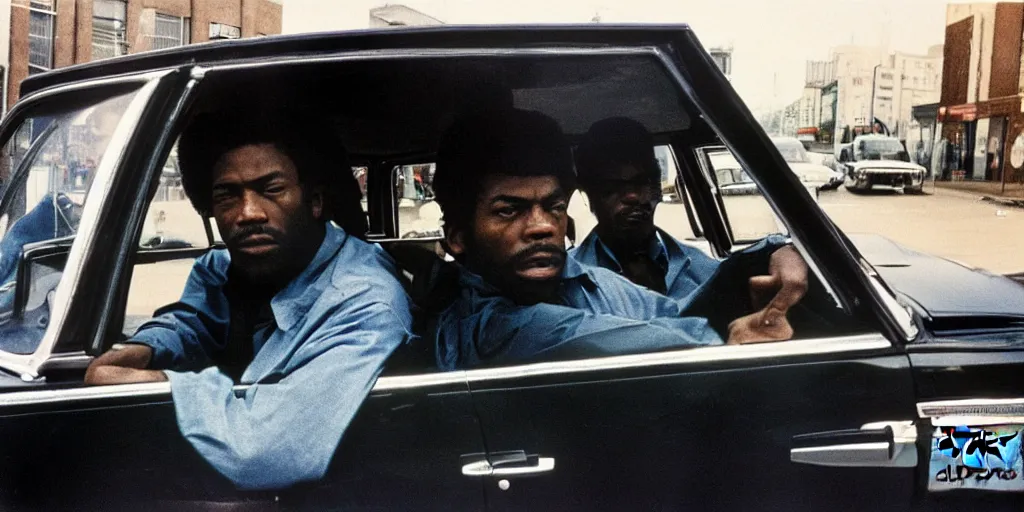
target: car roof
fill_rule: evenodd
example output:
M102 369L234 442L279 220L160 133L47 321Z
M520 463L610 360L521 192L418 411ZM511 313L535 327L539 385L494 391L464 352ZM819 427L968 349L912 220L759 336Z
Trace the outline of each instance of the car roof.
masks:
M326 53L390 49L517 47L546 46L635 46L660 44L691 30L687 24L649 25L587 25L452 25L328 32L263 37L202 43L102 60L71 66L32 76L22 82L20 91L23 96L42 89L67 83L96 78L184 66L256 60L288 56L310 56Z

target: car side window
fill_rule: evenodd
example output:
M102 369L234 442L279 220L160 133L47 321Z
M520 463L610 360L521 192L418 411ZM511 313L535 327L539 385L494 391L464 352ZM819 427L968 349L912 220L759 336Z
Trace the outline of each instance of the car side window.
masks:
M68 250L76 236L86 203L90 200L92 183L105 158L117 158L105 153L113 135L134 94L130 93L55 114L33 116L26 119L4 146L0 171L4 201L0 221L0 350L26 355L35 351L49 322L50 310L56 289L62 278Z
M732 232L732 237L736 245L743 245L751 243L772 234L787 234L787 230L761 192L758 186L728 149L717 147L698 150L698 155L709 186L720 201ZM714 182L709 178L714 175Z
M398 165L392 169L392 183L398 215L398 237L405 239L428 238L437 238L442 236L440 208L434 200L434 194L432 185L435 168L433 163Z
M678 160L669 145L656 145L654 149L655 158L661 171L660 184L661 200L654 213L655 224L675 238L700 249L710 255L710 248L702 236L698 236L695 232L700 230L699 219L687 211L686 204L689 198L685 197L688 192L677 187L677 179L679 172ZM584 193L577 191L570 200L569 213L574 220L578 242L585 238L597 224L597 220L590 207L590 199Z
M195 210L185 195L178 166L176 148L173 148L161 171L158 188L147 211L138 245L138 253L129 289L122 332L128 337L159 308L178 301L196 257L209 248L219 239L219 234L212 232L215 236L211 239L207 233L204 220Z

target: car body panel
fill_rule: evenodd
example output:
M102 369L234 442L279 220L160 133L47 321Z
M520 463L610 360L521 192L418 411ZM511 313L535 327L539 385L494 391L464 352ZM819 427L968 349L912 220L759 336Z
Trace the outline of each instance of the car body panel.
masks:
M914 469L887 468L880 477L878 468L827 468L791 463L790 452L795 435L850 428L885 419L913 419L913 387L905 355L848 358L825 356L757 361L712 361L705 364L672 366L645 371L587 372L577 376L517 378L471 383L490 451L520 450L555 460L554 472L519 478L509 476L510 490L502 491L493 477L485 484L490 508L498 511L542 508L548 510L904 510L912 503Z
M854 234L849 237L864 256L888 284L914 301L921 309L921 313L933 319L944 317L1017 317L1024 320L1024 286L1007 277L979 269L970 268L956 262L912 250L880 235L868 234L864 235Z
M461 474L460 455L484 452L482 440L465 382L403 390L383 379L362 407L345 434L324 480L277 492L240 492L200 457L179 432L167 383L77 389L64 394L0 395L0 432L18 443L3 443L0 454L5 467L19 470L0 472L0 502L5 510L73 509L118 510L156 505L176 509L204 509L206 505L256 507L284 505L291 509L327 510L335 507L346 510L414 509L421 510L484 510L481 483Z

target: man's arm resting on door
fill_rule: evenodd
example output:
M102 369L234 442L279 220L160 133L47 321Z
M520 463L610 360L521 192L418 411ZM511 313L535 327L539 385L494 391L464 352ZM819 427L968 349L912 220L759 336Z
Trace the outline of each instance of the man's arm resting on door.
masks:
M89 366L86 372L85 381L86 385L103 385L167 381L167 377L163 371L147 369L153 353L153 349L147 345L135 343L117 344L109 351L96 358Z

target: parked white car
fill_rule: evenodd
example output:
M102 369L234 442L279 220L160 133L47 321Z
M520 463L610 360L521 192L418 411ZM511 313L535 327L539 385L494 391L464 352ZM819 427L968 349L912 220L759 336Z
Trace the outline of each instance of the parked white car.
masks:
M837 188L843 183L844 174L819 163L814 163L801 142L795 138L789 137L773 137L772 141L792 170L802 182L820 190L828 190Z
M910 156L900 141L894 137L884 135L875 134L858 136L853 143L842 148L840 152L839 162L848 177L846 187L852 191L863 191L879 188L901 190L908 194L922 193L926 169L910 161Z

